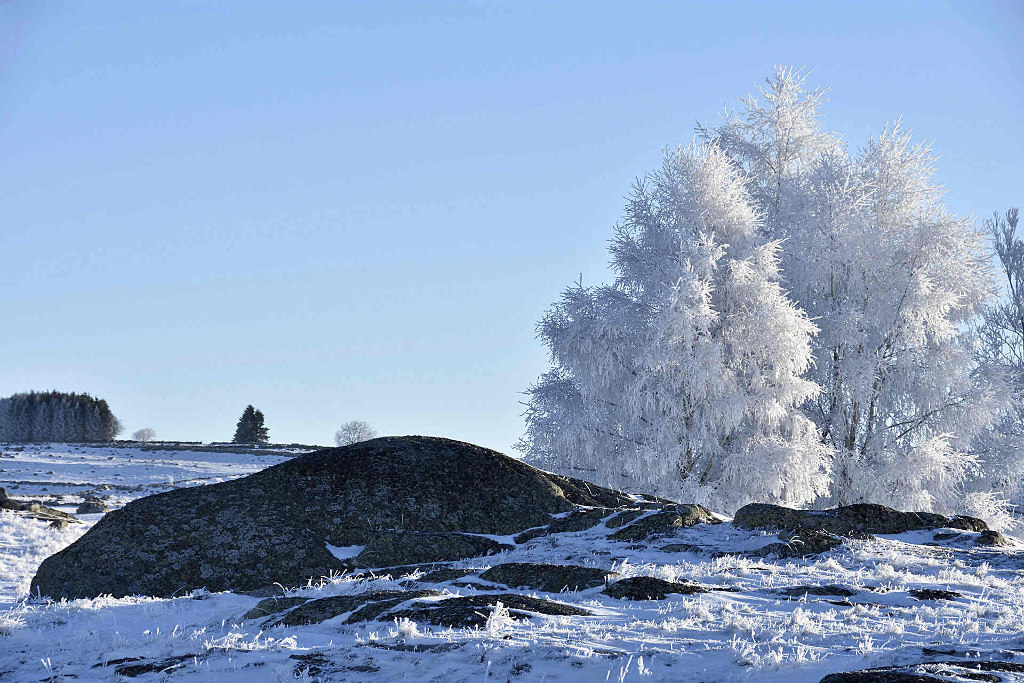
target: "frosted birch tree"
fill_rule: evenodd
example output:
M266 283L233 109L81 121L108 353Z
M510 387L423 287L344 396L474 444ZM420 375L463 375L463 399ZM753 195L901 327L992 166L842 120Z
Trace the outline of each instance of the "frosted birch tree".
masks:
M825 91L804 88L805 74L780 68L757 98L749 97L716 127L698 127L702 138L722 146L747 179L768 239L782 240L781 264L789 291L821 329L813 343L812 377L822 388L808 410L834 454L832 502L873 501L908 509L973 509L963 497L965 481L976 471L977 459L970 443L995 420L1007 397L999 378L978 368L972 358L977 339L967 325L991 297L993 287L981 234L968 221L949 214L943 207L929 149L914 143L897 122L854 154L821 124L819 110Z
M376 438L377 433L367 422L359 420L354 420L346 423L335 433L335 442L337 446L345 446Z
M990 487L1004 492L1017 506L1024 505L1024 449L1021 444L1024 439L1024 243L1016 232L1019 219L1019 210L1013 207L1002 216L996 214L984 224L992 239L1005 291L1003 298L986 310L977 329L980 337L978 356L981 364L1003 373L1010 382L1015 400L995 430L989 434L984 451L984 472Z
M610 286L570 286L538 325L539 335L549 349L553 367L528 391L527 432L518 447L541 466L611 486L707 504L726 512L752 500L804 505L827 491L827 449L814 425L797 408L820 391L814 382L803 377L810 365L814 324L789 299L779 283L779 243L763 240L759 212L750 200L743 176L719 148L711 144L666 152L662 169L636 185L610 247L616 279Z

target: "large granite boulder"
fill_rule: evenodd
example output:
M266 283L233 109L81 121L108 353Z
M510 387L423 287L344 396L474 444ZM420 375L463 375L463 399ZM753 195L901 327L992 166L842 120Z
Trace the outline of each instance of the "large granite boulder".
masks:
M277 583L295 585L350 568L354 562L338 560L326 545L342 547L365 546L380 556L382 537L393 532L419 532L437 548L439 533L509 535L552 522L552 514L573 511L578 506L616 508L637 504L626 495L582 481L546 473L495 451L448 439L414 436L381 438L348 446L309 453L241 479L213 485L181 489L136 500L106 515L77 542L41 563L30 590L56 598L94 597L103 594L169 596L204 587L210 590L251 590ZM445 549L456 544L486 552L497 545L490 542L472 543L465 537L445 538ZM367 558L361 563L357 555L355 565L378 566ZM416 563L393 557L395 564ZM416 538L405 534L403 543Z

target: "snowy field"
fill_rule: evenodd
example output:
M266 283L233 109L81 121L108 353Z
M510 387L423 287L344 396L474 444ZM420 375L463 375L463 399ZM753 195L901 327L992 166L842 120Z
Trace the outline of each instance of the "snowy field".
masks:
M112 508L120 507L133 499L181 487L215 483L247 475L288 459L278 455L252 455L148 448L98 447L62 444L0 444L0 484L13 498L33 501L73 514L87 496L96 496ZM62 531L50 529L46 523L3 511L0 517L0 610L10 608L15 600L26 593L31 577L42 560L77 539L103 515L97 514L79 516L83 523Z
M500 555L455 563L455 567L478 570L509 561L572 564L612 569L622 575L702 583L710 592L646 601L618 601L594 588L579 592L548 593L520 589L515 593L568 603L586 610L589 616L520 616L495 607L481 609L488 617L485 627L453 629L399 619L343 625L347 613L307 627L274 625L275 617L245 618L260 597L200 591L174 599L106 598L55 603L26 599L27 585L41 559L78 538L100 515L84 516L84 523L62 532L5 511L0 520L0 681L194 680L199 681L471 681L817 681L830 672L955 659L1024 663L1024 543L1005 550L974 547L971 532L936 538L934 531L849 541L832 553L807 560L771 561L749 553L776 538L763 533L736 530L730 525L703 525L678 532L677 537L642 546L609 540L606 526L538 538ZM14 497L31 497L72 512L85 494L108 495L111 506L174 486L205 484L240 476L281 461L281 457L53 446L12 451L9 445L0 464L0 482ZM473 575L442 583L425 583L416 572L404 576L328 577L286 595L315 598L388 590L430 589L465 596L508 590ZM957 678L948 665L939 680L1024 681L1024 673L984 672ZM910 592L921 588L955 591L953 599L919 599ZM693 551L662 552L667 543L692 544Z

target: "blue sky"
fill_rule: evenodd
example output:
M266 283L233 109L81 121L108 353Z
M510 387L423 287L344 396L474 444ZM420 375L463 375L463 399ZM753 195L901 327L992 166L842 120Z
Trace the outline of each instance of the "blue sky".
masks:
M562 289L581 275L590 284L606 280L606 243L633 180L658 164L662 145L690 142L695 121L713 121L725 105L754 90L777 64L807 65L811 84L831 87L825 122L857 147L899 115L919 140L933 140L950 210L983 218L1023 200L1024 6L1023 2L675 3L380 2L72 3L14 0L0 6L0 396L33 388L86 391L107 399L129 432L148 425L166 439L228 440L247 402L264 411L273 441L329 443L341 422L363 418L385 434L436 433L508 451L523 429L520 392L546 368L546 353L534 336L534 323Z

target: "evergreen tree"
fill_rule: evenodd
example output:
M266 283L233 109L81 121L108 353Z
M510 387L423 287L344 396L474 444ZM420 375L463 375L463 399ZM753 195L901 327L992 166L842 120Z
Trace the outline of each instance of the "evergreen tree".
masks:
M248 444L260 444L268 442L268 429L264 424L264 416L262 412L256 409L250 404L245 409L237 424L235 434L232 441L235 443Z
M256 443L264 444L269 442L268 429L265 425L265 421L264 414L259 410L255 410L255 417L254 430L256 438Z

